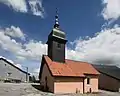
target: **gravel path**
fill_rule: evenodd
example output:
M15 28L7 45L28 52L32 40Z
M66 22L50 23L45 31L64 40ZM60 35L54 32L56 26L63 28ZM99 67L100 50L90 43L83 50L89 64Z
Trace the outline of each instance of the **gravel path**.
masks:
M118 93L100 90L99 92L101 93L97 94L83 94L85 95L77 94L60 94L62 95L58 94L54 94L45 92L43 92L39 90L33 86L32 87L33 84L27 83L21 83L17 84L9 83L0 83L0 96L120 96L120 93ZM38 84L35 84L33 85L40 86Z

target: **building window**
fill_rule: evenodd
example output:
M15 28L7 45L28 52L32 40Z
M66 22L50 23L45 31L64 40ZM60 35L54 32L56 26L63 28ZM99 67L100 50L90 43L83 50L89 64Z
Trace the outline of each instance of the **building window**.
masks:
M8 72L7 75L8 76L10 77L12 73L10 72Z
M45 78L45 81L47 81L47 75Z
M61 44L59 42L57 45L58 48L61 48Z
M90 84L90 78L87 78L87 84Z

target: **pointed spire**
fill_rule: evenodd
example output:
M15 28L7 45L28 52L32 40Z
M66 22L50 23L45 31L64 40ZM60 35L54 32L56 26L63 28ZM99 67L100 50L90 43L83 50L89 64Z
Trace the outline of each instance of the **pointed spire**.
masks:
M59 20L58 15L58 9L56 7L56 11L55 22L54 28L59 28L59 21L58 18Z

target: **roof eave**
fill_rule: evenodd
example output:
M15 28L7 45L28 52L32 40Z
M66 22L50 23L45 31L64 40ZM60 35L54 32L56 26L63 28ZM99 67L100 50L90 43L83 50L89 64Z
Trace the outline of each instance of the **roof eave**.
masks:
M84 73L84 75L100 75L100 73Z

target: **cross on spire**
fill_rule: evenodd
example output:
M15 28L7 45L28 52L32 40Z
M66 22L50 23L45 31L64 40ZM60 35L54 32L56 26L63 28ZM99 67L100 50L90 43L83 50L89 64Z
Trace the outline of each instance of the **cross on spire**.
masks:
M56 11L55 22L54 28L59 28L59 21L58 18L59 20L58 15L58 9L56 7Z

